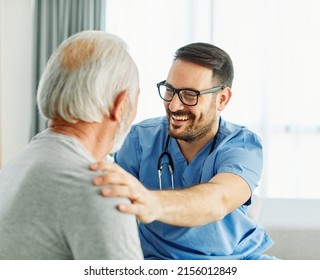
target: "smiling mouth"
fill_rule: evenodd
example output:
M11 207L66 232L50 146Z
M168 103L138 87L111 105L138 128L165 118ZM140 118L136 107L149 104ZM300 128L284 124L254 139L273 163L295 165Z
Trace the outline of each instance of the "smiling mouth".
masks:
M190 117L188 116L171 115L172 119L175 121L186 121L190 119Z

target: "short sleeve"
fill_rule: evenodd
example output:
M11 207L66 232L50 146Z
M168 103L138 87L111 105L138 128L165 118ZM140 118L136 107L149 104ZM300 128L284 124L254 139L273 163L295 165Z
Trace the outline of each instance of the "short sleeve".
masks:
M257 186L260 180L263 166L263 153L261 141L259 137L251 131L244 129L231 139L223 145L217 154L216 159L217 173L221 173L226 172L235 174L242 177L248 184L252 193Z

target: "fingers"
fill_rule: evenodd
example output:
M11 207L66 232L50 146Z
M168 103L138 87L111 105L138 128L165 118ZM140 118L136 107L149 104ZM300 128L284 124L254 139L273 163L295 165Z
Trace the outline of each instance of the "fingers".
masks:
M119 165L115 163L105 162L101 161L103 162L97 162L90 164L89 168L94 171L102 170L105 171L118 171L123 170Z
M94 171L105 171L104 173L100 175L95 177L93 180L93 184L97 186L99 186L111 184L122 184L130 182L132 180L128 174L118 165L114 163L98 162L91 164L89 168Z
M122 204L118 205L118 210L124 213L135 215L141 222L153 222L156 218L154 211L154 205L150 191L145 188L135 177L128 173L118 165L114 163L101 162L97 162L90 165L90 169L94 171L104 171L103 174L96 176L93 180L93 184L97 186L102 186L100 191L103 196L108 197L122 197L127 198L133 203L129 204Z
M147 200L147 192L138 191L134 191L132 188L120 186L116 186L112 187L106 187L101 189L101 194L106 197L125 197L131 200L132 204L119 204L117 207L118 210L123 213L135 215L141 222L146 223L151 222L155 220L151 214L150 216L150 209L151 205L148 206Z
M156 219L150 214L152 213L146 214L146 212L148 212L145 206L137 203L132 203L134 204L122 204L118 205L118 210L123 213L127 214L131 214L136 216L139 221L143 223L149 223L154 221Z
M93 184L97 186L112 185L123 185L130 184L131 180L131 178L125 174L123 173L114 172L106 171L106 172L100 175L93 178Z
M137 201L141 199L142 193L144 188L137 179L130 174L123 170L119 165L112 163L98 162L90 165L90 169L95 170L102 170L106 171L102 174L93 178L93 184L97 186L108 186L101 189L101 194L105 196L114 197L125 197L133 201Z
M117 209L121 212L126 214L130 214L135 215L139 220L139 217L141 210L140 211L141 205L137 204L119 204L117 207Z
M91 164L90 164L89 168L92 170L96 171L99 170L105 170L105 166L111 163L101 162L96 162Z
M133 202L142 202L143 200L143 196L141 191L139 190L128 187L122 186L109 186L111 187L106 187L101 189L101 194L106 197L125 197L129 199Z
M128 214L132 214L136 216L138 215L140 211L139 212L140 208L140 205L136 204L119 204L118 206L118 210L121 212Z

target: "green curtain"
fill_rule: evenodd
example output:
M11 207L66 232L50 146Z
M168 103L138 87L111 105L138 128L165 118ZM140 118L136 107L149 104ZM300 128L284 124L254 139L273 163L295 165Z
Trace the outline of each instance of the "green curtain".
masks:
M54 49L65 39L78 32L85 30L104 30L105 26L105 10L106 0L35 0L34 5L34 81L33 86L35 95L36 94L39 80L41 76L43 69ZM33 121L31 129L31 137L47 127L46 121L42 118L38 112L36 102L36 95L33 104Z

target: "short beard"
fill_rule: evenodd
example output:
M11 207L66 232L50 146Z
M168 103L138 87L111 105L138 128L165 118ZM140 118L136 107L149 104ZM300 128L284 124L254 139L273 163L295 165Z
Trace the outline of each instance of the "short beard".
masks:
M198 140L202 138L210 132L213 126L214 122L214 120L211 121L211 122L203 126L199 127L195 127L189 126L186 130L181 133L175 133L169 126L168 131L170 136L176 139L181 140L186 142L191 143Z
M168 132L170 136L176 139L191 143L198 140L202 138L209 133L212 129L216 121L217 117L218 116L214 113L210 114L210 116L206 116L202 115L203 116L199 118L201 119L205 119L208 117L212 119L208 122L203 124L197 125L194 124L195 120L195 116L189 112L181 111L179 111L175 113L172 113L168 108L166 109L168 121ZM176 133L175 130L179 128L172 125L170 125L170 116L172 115L189 115L189 116L192 121L190 125L183 131L180 133ZM215 108L216 104L214 99L210 105L211 108Z

